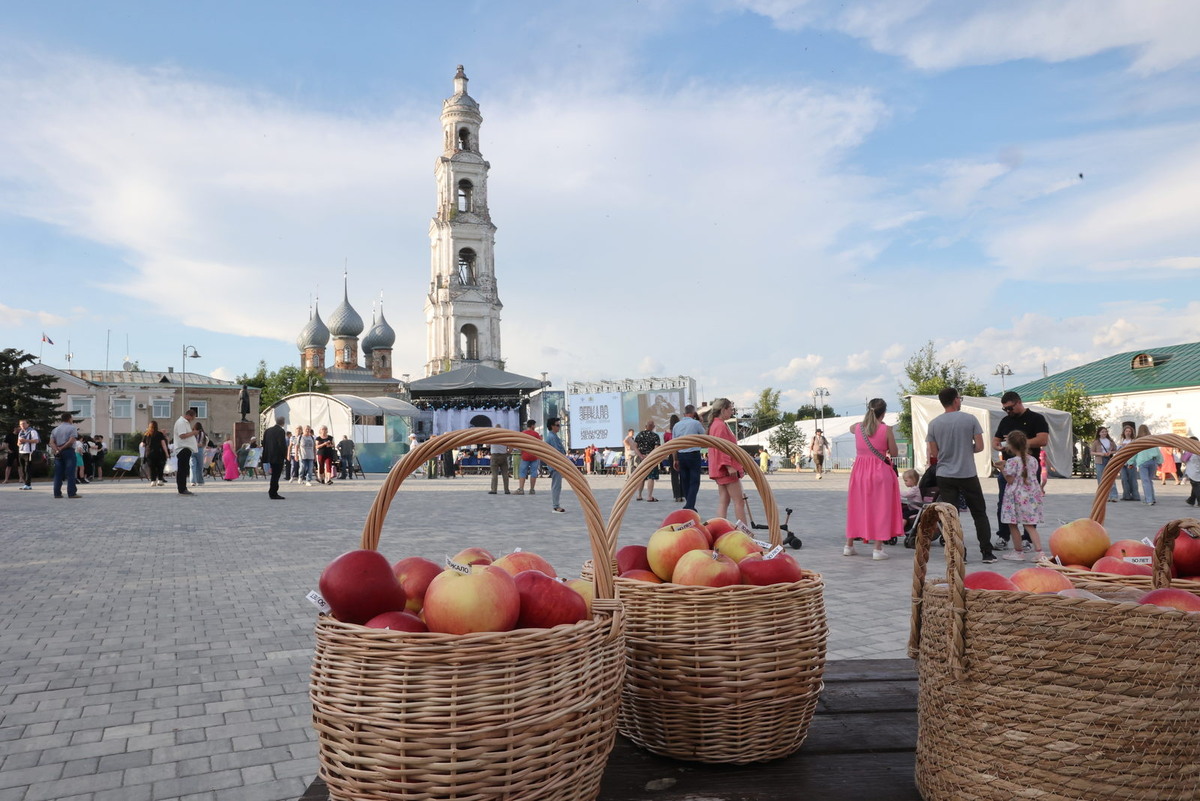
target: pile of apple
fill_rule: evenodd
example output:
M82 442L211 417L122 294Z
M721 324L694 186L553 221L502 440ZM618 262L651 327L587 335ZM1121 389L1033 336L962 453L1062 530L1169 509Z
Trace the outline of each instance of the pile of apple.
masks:
M627 545L617 551L618 573L620 577L655 583L670 583L694 586L721 587L735 585L764 585L795 582L802 578L801 568L794 559L777 548L767 551L746 532L721 517L702 522L699 514L692 510L681 509L670 513L649 539L647 545Z
M319 590L332 615L340 621L396 631L462 634L477 632L501 632L521 628L546 628L579 622L591 617L592 583L581 579L562 581L548 561L532 552L519 550L496 559L483 548L468 548L449 558L445 567L423 557L409 557L392 564L376 550L354 550L341 555L328 565L320 577Z
M1009 579L993 571L977 571L964 576L964 587L970 590L999 590L1031 592L1041 594L1058 594L1066 597L1087 598L1095 600L1110 600L1084 590L1074 588L1071 582L1061 573L1050 568L1033 567L1018 570ZM1200 596L1182 589L1165 588L1150 591L1132 599L1141 604L1148 604L1191 612L1200 613Z
M1089 518L1083 518L1061 526L1051 534L1049 542L1050 552L1065 566L1101 573L1150 576L1154 572L1150 561L1155 549L1146 542L1128 539L1112 542L1104 526ZM1182 533L1175 539L1172 576L1200 582L1200 540ZM1155 536L1155 543L1162 532L1161 528Z

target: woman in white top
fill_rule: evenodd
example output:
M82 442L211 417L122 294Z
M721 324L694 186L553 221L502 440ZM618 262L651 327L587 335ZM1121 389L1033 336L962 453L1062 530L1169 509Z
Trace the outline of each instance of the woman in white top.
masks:
M1091 452L1093 456L1097 482L1099 483L1106 466L1117 448L1116 444L1109 435L1109 429L1103 426L1098 429L1096 437L1091 446ZM1117 502L1118 496L1116 489L1116 482L1110 489L1108 502Z

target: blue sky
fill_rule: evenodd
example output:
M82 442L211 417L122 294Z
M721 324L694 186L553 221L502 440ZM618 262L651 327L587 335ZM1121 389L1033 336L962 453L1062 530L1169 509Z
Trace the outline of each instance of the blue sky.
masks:
M995 365L1011 365L1010 386L1123 350L1200 340L1200 4L1140 0L1019 0L965 4L943 0L709 0L705 2L244 3L56 2L6 5L0 52L0 344L37 353L45 330L44 361L63 368L69 339L75 368L118 367L127 355L147 369L178 368L184 344L202 352L187 368L223 377L298 362L294 341L314 294L327 315L341 298L343 264L348 264L350 299L365 319L382 291L388 321L397 329L396 370L418 376L425 359L424 302L441 106L460 62L484 116L480 147L489 162L504 354L510 370L555 381L685 374L696 378L706 399L725 394L743 403L769 385L794 409L822 385L839 411L857 412L872 395L895 399L903 362L928 340L999 390Z

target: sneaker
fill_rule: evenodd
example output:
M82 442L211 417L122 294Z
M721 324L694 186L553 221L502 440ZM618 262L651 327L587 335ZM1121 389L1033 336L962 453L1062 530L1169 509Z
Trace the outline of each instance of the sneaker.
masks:
M1024 551L1013 551L1014 552L1003 554L1002 559L1009 561L1025 561L1025 555Z
M493 495L498 494L496 490L492 490L487 492L487 494L491 494Z
M525 494L524 490L520 489L519 489L512 494L519 495L523 495Z
M1045 561L1047 558L1045 552L1041 551L1037 551L1035 555L1037 561Z
M998 538L993 544L993 550L1007 550L1009 546L1008 541Z
M882 549L872 551L872 560L886 560L890 558L888 554Z
M554 507L552 510L553 513L565 513L566 509L559 507Z
M847 544L843 550L843 556L855 556L856 552L852 544Z
M998 561L997 557L993 554L983 556L981 560L982 563L987 564L992 564Z
M67 496L68 499L76 499L81 497L83 496L79 493L75 493L77 494Z
M311 481L306 481L304 486L311 487L312 485Z
M536 494L535 490L531 488L528 493L530 495Z

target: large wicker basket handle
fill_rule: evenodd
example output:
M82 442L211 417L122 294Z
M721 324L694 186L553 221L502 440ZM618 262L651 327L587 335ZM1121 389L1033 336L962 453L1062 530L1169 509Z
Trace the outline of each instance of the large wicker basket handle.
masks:
M696 434L674 438L643 457L639 466L629 475L610 512L606 537L615 546L623 517L635 492L644 478L667 456L689 448L700 447L720 450L734 458L746 471L758 490L765 507L769 532L769 540L773 547L782 544L778 511L771 488L758 466L742 448L726 440L704 434ZM614 555L611 569L615 572L616 567Z
M368 514L362 534L361 548L377 550L383 523L392 501L402 482L430 459L462 446L485 444L498 444L532 453L563 476L575 491L583 512L588 531L593 561L598 564L615 565L615 538L610 539L605 528L603 515L585 479L577 467L562 454L541 440L522 433L492 428L475 428L449 432L432 438L414 448L394 465L380 488ZM614 599L613 574L611 570L600 570L594 576L596 599Z
M965 551L961 524L957 508L939 501L924 508L918 526L912 590L912 604L908 652L909 658L918 659L922 633L921 612L926 581L927 565L933 539L941 533L945 546L947 581L951 595L952 614L950 631L952 668L956 678L961 678L965 670Z
M1101 524L1105 521L1107 506L1107 496L1120 474L1122 467L1137 453L1153 448L1170 447L1200 455L1200 442L1181 436L1170 434L1164 434L1139 438L1117 450L1110 458L1100 479L1090 515L1092 519Z
M1187 535L1194 539L1200 538L1200 520L1192 518L1184 518L1168 522L1164 527L1161 535L1155 542L1153 584L1155 588L1170 587L1176 538L1181 535Z

